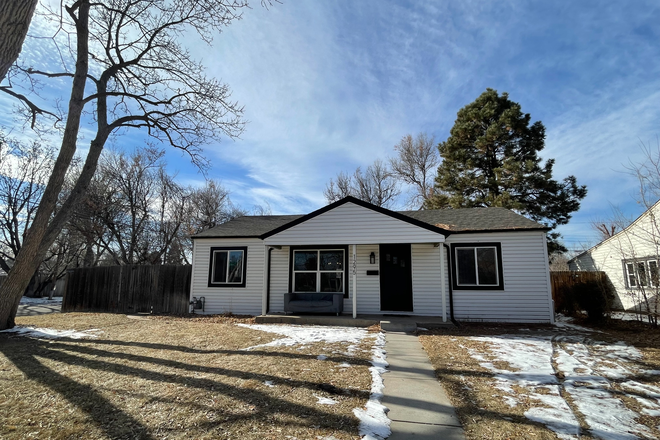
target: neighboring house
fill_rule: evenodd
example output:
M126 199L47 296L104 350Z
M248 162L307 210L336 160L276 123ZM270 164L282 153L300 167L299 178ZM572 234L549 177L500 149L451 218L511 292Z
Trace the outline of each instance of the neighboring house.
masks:
M284 294L288 292L344 292L344 314L394 314L435 316L462 321L554 322L546 246L546 227L504 208L483 208L394 212L351 197L347 197L307 215L246 216L235 219L194 236L193 265L191 297L205 297L205 313L265 314L284 312Z
M660 259L660 202L657 202L634 221L626 228L573 258L568 262L570 270L583 271L605 271L616 292L616 297L612 308L619 309L646 309L645 299L653 300L656 296L660 287L658 267Z

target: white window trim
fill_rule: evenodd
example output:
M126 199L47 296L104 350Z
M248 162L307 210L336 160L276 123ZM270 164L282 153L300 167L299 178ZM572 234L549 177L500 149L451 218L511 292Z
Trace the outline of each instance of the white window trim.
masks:
M626 289L634 289L636 290L646 288L656 288L660 287L658 282L654 283L649 264L651 262L656 262L657 268L656 270L660 271L660 258L654 257L645 257L647 258L625 259L623 261L623 265ZM642 284L640 281L639 270L639 264L643 264L646 278L646 283ZM633 273L630 273L628 265L632 265L633 269ZM636 285L631 285L631 276Z

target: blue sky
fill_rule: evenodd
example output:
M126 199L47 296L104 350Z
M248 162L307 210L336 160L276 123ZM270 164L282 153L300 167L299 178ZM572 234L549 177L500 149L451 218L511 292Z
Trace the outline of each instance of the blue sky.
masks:
M515 1L408 2L390 1L284 1L267 9L255 4L217 38L211 48L191 41L191 50L207 67L209 73L230 85L234 98L244 106L246 119L250 121L241 140L223 140L204 149L212 164L209 176L220 180L231 192L232 200L247 209L256 204L269 205L274 213L305 213L325 205L322 189L338 172L367 166L377 158L386 159L402 136L426 131L438 141L445 140L460 108L474 100L488 87L510 94L534 120L542 120L547 130L546 148L541 154L543 158L556 158L555 179L573 174L590 192L570 224L560 229L569 247L595 241L589 222L610 217L613 205L634 217L642 210L632 200L637 183L623 171L625 163L642 160L640 141L657 147L660 131L660 5L657 1L559 1L545 2ZM168 161L183 183L197 183L203 179L178 152L168 154ZM29 38L23 57L39 62L49 53ZM117 139L118 149L140 141L140 135ZM0 115L0 124L8 125L8 118Z

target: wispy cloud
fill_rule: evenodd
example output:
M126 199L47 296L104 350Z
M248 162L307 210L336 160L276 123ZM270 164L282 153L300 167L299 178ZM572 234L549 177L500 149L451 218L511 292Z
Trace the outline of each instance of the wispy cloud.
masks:
M392 0L330 2L283 2L267 10L258 6L245 11L244 18L228 27L215 41L211 48L190 39L192 52L207 65L209 74L228 83L250 122L241 140L224 140L205 149L212 166L209 177L221 179L232 192L232 199L244 207L268 203L275 213L305 213L325 204L322 193L325 183L341 171L350 171L392 154L392 146L405 134L427 131L441 141L447 138L459 108L473 101L488 86L507 93L548 130L544 158L556 158L556 178L575 175L590 191L572 226L561 228L571 240L590 235L589 219L606 215L611 204L635 210L629 199L636 183L622 172L622 163L640 158L638 144L659 135L660 109L660 5L657 1L619 2L586 1L525 2L521 1L401 2ZM184 181L202 181L202 177L176 152L169 152L168 159ZM44 45L31 42L25 60L41 62L51 54ZM145 140L138 133L129 138L118 138L116 144L125 146Z

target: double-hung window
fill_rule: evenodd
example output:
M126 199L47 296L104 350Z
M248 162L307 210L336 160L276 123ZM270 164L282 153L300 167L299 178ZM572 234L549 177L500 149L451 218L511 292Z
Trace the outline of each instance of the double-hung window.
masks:
M451 245L452 255L452 283L454 289L473 290L503 290L503 277L501 251L501 247L500 243L456 243Z
M345 249L301 249L299 250L293 250L292 266L292 287L294 292L345 292Z
M245 287L246 282L245 278L246 270L247 247L212 247L210 255L209 280L208 287Z
M624 260L624 271L627 287L632 289L650 287L660 287L660 274L657 257L649 257L651 258L646 258L631 260Z

